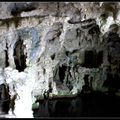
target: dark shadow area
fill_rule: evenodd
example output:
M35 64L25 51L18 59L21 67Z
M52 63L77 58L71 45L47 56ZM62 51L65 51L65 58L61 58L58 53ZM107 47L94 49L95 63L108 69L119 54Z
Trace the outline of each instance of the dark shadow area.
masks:
M96 25L92 27L88 32L88 33L92 35L95 34L100 34L100 30L98 25Z
M70 101L59 100L56 104L55 109L54 116L57 117L63 116L64 117L70 116L70 114L69 109L71 105Z
M90 50L89 51L85 51L85 62L84 66L88 68L96 67L95 66L95 60L94 56L95 58L94 51Z
M108 88L108 94L114 95L117 91L118 93L118 91L120 88L120 78L118 74L114 74L114 75L110 73L107 73L107 77L104 83L103 82L103 86Z
M82 65L83 67L90 68L98 68L103 62L103 51L96 52L95 50L86 50L85 53L84 59L84 63Z
M86 74L83 79L84 79L84 83L85 83L82 87L81 93L84 94L90 94L92 91L92 87L91 82L92 84L92 77L89 81L89 74Z
M65 76L65 72L67 69L67 67L65 66L59 66L59 74L60 80L63 84Z
M8 114L8 112L10 108L9 107L10 101L9 88L7 85L3 84L1 84L0 87L0 114Z
M89 94L80 94L79 96L72 98L62 98L50 99L46 101L39 101L40 105L39 109L35 109L33 114L35 118L40 117L44 117L45 115L46 113L46 117L120 117L120 97L115 96L107 95L98 91L97 92L93 92L88 95ZM42 109L43 113L39 111L41 111ZM47 110L47 114L46 112ZM44 113L44 116L43 115Z
M8 53L8 43L6 41L6 45L5 56L5 67L8 67L9 65L9 63L8 58L9 60Z
M51 54L51 59L54 60L55 58L55 54L53 54L52 56Z
M103 51L99 51L97 54L96 65L96 67L99 67L103 62Z
M16 16L20 15L23 11L26 12L28 12L36 9L37 8L37 4L35 3L28 3L30 4L24 3L19 3L21 2L17 3L14 3L10 4L9 9L11 11L11 15Z
M15 62L16 68L19 72L24 71L24 70L26 67L26 54L25 56L24 51L25 45L24 47L23 42L20 38L15 44L13 56L14 56L14 60Z

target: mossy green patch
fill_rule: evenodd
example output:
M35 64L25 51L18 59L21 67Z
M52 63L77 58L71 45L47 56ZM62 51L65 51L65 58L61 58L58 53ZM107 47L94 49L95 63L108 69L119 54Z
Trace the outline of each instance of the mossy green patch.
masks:
M32 109L38 109L39 107L39 102L35 103L32 104Z

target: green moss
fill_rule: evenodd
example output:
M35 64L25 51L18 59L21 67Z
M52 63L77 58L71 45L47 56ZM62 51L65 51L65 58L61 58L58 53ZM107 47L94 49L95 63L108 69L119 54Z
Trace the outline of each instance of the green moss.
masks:
M32 109L38 109L39 107L39 102L35 103L32 104Z

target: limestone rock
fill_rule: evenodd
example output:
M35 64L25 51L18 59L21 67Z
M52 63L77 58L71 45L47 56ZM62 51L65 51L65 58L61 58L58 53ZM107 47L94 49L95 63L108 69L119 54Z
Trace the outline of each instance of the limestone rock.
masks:
M0 81L1 83L5 82L9 84L10 88L10 93L13 97L17 92L21 99L15 101L16 105L15 110L17 116L22 116L24 112L28 112L25 117L29 116L32 117L32 105L36 100L44 98L44 92L49 91L51 97L57 96L61 96L74 95L81 92L82 88L84 84L84 76L88 73L89 78L93 77L92 83L90 79L89 80L93 89L103 91L107 89L103 85L107 77L107 69L111 69L110 73L114 76L119 75L120 63L120 40L119 36L120 32L119 23L119 4L114 3L94 2L51 2L25 2L21 3L11 2L4 2L0 4L0 12L1 10L0 19ZM29 101L26 105L26 98L27 96ZM24 111L19 107L24 108Z

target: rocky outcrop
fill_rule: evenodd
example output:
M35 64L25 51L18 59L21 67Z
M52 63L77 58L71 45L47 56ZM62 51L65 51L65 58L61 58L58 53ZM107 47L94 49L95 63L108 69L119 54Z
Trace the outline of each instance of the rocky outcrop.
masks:
M84 84L84 77L87 73L91 79L88 80L91 85L93 90L97 90L104 91L109 90L109 85L106 86L106 81L108 73L108 69L111 69L110 73L115 77L117 73L117 81L114 82L114 86L110 86L114 89L119 82L119 71L120 67L119 62L119 23L119 4L115 3L93 2L59 2L36 3L28 2L21 3L9 2L2 2L0 8L2 12L0 16L0 50L1 54L0 59L0 83L6 82L10 87L11 99L16 93L20 96L20 100L16 100L16 104L15 111L18 116L22 116L24 112L31 109L33 103L38 99L43 98L46 91L49 91L50 97L59 96L71 96L80 93ZM20 105L23 105L24 111L19 112ZM26 104L26 96L30 99L29 104ZM32 114L33 112L29 111L26 117ZM116 92L119 92L119 86L118 84ZM30 106L27 108L24 106Z

